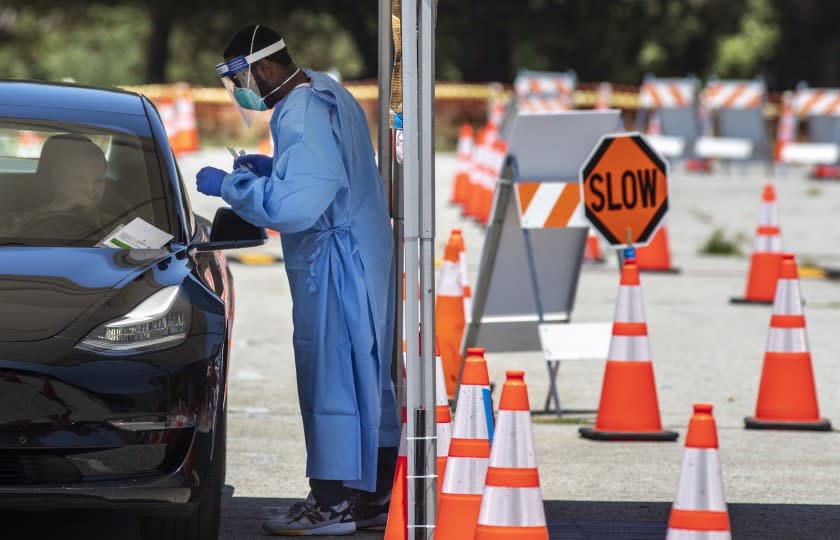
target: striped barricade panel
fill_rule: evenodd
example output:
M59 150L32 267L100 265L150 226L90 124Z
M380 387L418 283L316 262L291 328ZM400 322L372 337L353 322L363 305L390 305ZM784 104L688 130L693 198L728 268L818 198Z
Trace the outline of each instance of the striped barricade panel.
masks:
M540 114L560 112L569 110L570 106L569 102L561 98L552 98L528 97L519 100L519 111L524 113L533 114Z
M708 84L703 94L703 101L705 106L711 109L747 109L759 107L764 101L766 90L764 83L759 81L716 81Z
M817 116L840 115L840 89L808 88L797 90L794 96L793 101L793 113L799 116Z
M584 227L588 226L583 217L583 211L580 198L580 188L578 182L519 182L515 184L517 204L521 226L526 229L547 228Z
M695 96L696 81L692 79L674 80L663 79L644 82L640 89L639 99L640 107L648 109L671 108L683 108L694 104Z

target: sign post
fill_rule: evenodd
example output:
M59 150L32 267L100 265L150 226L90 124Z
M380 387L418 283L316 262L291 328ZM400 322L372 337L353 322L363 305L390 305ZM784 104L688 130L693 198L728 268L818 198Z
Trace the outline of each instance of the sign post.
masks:
M603 236L608 243L615 248L646 245L653 237L668 209L668 183L669 171L668 162L638 133L604 135L580 169L581 198L583 202L585 217Z
M595 426L578 430L583 438L610 441L674 441L679 436L675 431L662 430L652 364L633 246L646 244L654 235L668 209L668 164L639 133L606 135L602 138L580 170L580 184L585 216L615 248L626 246L609 351L607 355L599 407Z

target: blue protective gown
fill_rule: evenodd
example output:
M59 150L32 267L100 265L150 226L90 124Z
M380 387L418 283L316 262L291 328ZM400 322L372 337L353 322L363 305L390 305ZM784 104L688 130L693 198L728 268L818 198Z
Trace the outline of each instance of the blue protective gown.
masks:
M237 214L256 225L279 230L293 303L294 345L299 399L307 448L307 477L325 480L343 480L346 487L375 491L377 448L398 446L400 431L392 382L390 378L394 315L393 241L387 206L364 114L358 103L341 85L324 74L305 69L312 87L295 89L274 108L270 126L275 148L272 176L260 177L241 167L224 178L221 195Z

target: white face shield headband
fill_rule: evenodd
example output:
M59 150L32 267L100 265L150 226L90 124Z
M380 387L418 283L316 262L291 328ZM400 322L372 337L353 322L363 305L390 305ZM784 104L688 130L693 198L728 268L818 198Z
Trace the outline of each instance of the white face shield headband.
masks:
M251 72L251 66L258 61L284 49L286 45L282 39L258 51L253 52L253 42L259 25L254 30L251 41L250 54L243 56L237 56L217 65L216 70L231 99L238 111L246 127L249 127L256 117L256 112L268 110L264 100L287 84L301 69L297 70L281 84L265 95L261 95L257 84Z

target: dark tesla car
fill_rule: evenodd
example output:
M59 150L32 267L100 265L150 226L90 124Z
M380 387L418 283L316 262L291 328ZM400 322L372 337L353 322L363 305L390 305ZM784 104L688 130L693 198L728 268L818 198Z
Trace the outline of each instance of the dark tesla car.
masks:
M148 538L214 538L218 535L220 496L225 474L225 402L233 310L233 283L222 249L264 244L265 232L248 224L228 210L219 210L212 224L194 216L158 113L145 97L131 93L67 85L0 80L0 508L33 510L73 507L129 507L139 509ZM118 228L138 220L170 240L160 247L136 236L102 248L101 242Z

